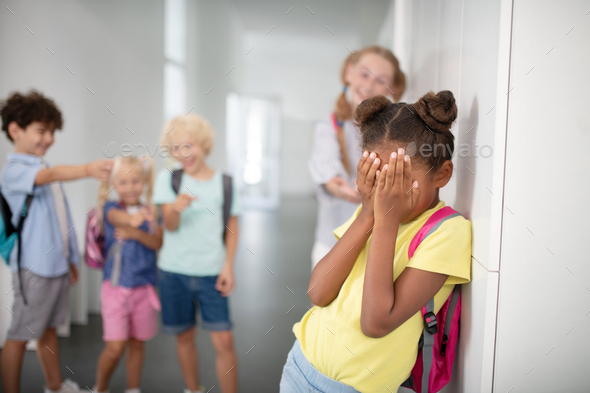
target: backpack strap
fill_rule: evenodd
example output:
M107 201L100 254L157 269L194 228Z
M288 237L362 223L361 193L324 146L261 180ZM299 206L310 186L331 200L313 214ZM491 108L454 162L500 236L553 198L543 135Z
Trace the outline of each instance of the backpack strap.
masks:
M181 182L183 171L183 169L177 169L172 172L171 184L172 188L176 194L179 194Z
M334 131L337 135L340 131L340 128L343 126L338 124L339 123L334 112L330 115L331 122L334 129Z
M414 253L422 241L430 235L445 221L449 219L461 215L449 206L446 206L433 213L426 222L414 237L411 242L408 251L408 256L410 260L412 258Z
M440 349L440 355L444 357L446 352L446 347L448 342L450 329L452 323L453 317L459 298L461 291L460 285L455 285L449 302L449 305L446 316L445 324L443 332L443 338Z
M21 274L21 262L22 238L21 236L25 220L28 214L29 209L32 202L33 196L32 194L27 194L24 205L21 211L21 214L16 228L17 236L17 273L19 280L19 286L23 299L25 305L27 305L27 301L23 290L23 286Z
M227 230L227 225L230 217L230 213L232 202L232 197L233 193L232 186L232 177L226 174L223 174L223 222L224 228L223 235L223 239L225 242L225 237Z
M434 343L434 336L438 331L438 324L436 316L434 312L435 306L433 297L422 309L421 312L424 319L424 328L420 342L424 345L418 349L423 351L422 361L423 363L423 368L421 388L421 392L425 393L428 392L428 384L430 373L432 366L432 356L428 356L432 351ZM450 207L446 206L433 213L412 240L408 249L408 256L410 260L421 242L437 230L444 221L461 215ZM445 325L446 334L450 328L450 320L453 318L447 318ZM455 302L453 308L453 312L457 303L458 293L455 298L455 289L453 295ZM441 353L444 349L445 348L441 348ZM425 335L424 331L429 333Z
M14 233L16 229L12 223L12 213L9 206L0 189L0 209L1 217L3 221L5 229L5 233L7 238Z

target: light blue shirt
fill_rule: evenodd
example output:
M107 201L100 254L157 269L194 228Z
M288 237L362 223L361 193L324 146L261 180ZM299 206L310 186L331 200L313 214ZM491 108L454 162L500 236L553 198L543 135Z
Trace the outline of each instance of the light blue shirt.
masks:
M219 274L225 262L226 250L222 236L225 228L223 222L223 178L221 172L216 171L212 178L205 181L195 179L183 172L179 192L196 196L197 200L193 202L181 213L179 227L174 231L169 231L164 228L163 246L160 250L158 258L158 267L165 271L192 276L214 276ZM177 197L171 185L172 174L168 169L164 169L158 174L155 184L153 198L153 203L158 205L174 203ZM235 185L232 188L232 204L230 210L230 216L238 216L241 210Z
M34 274L44 277L57 277L69 272L69 265L64 253L64 247L55 206L54 197L49 184L35 186L34 182L38 172L46 166L41 157L20 153L9 153L1 175L1 191L7 201L12 213L12 223L16 226L27 194L34 194L28 214L23 226L21 256L21 269L27 271L31 269ZM76 236L67 200L65 200L69 230L68 235L70 262L79 266L79 254ZM16 243L9 257L11 272L17 272L17 248Z

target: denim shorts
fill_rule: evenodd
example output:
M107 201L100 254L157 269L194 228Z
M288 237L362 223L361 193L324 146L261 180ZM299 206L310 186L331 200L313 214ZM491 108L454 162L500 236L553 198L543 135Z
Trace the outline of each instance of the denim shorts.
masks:
M203 329L214 331L224 331L231 330L232 326L229 315L228 297L223 297L219 291L214 288L218 276L207 276L203 277L191 276L159 270L159 277L160 297L162 310L163 326L162 331L168 334L179 334L197 325L196 313L200 308Z
M280 383L280 393L360 393L352 387L337 381L323 374L319 371L307 360L302 351L298 340L296 340L288 355L283 371Z

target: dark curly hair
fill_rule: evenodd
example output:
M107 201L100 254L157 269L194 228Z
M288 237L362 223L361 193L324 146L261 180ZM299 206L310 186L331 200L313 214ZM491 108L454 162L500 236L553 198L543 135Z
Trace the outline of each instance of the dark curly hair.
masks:
M25 128L33 122L38 121L52 126L60 130L63 126L62 114L54 102L36 90L31 90L28 94L24 95L18 92L12 93L7 100L0 104L0 115L2 119L2 128L11 142L12 139L8 132L8 125L14 120L21 128Z
M447 160L451 160L454 150L454 137L450 130L452 124L457 117L457 109L452 91L442 91L437 94L430 92L426 94L413 104L401 103L393 103L383 96L377 96L363 101L357 108L355 114L355 121L361 132L363 148L369 149L382 143L393 142L408 146L414 143L415 150L411 153L410 148L406 146L409 156L418 151L415 160L422 163L429 168L437 170Z

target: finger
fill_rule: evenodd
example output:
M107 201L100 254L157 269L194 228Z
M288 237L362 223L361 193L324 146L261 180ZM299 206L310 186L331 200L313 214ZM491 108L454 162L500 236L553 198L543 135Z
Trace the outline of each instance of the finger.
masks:
M409 189L410 186L411 188L412 180L411 182L412 177L411 166L411 158L407 155L405 155L404 158L404 189Z
M372 152L371 152L369 156L365 162L361 170L362 177L361 178L361 184L366 184L368 178L368 174L376 157L376 153Z
M389 169L389 164L385 164L383 168L379 173L378 180L377 189L384 189L386 185Z
M368 151L364 151L362 156L357 165L357 177L364 165L369 155L369 153Z
M369 169L365 183L371 189L377 180L376 177L376 172L379 168L379 167L381 160L377 157L376 157L373 162Z
M386 175L385 184L384 186L388 187L392 187L394 183L395 172L397 156L397 152L393 151L395 152L392 152L389 159L388 170Z
M403 190L403 183L404 177L403 179L404 171L404 159L405 153L403 149L399 148L397 154L396 166L395 175L395 183L394 183L396 187L404 192L407 190Z

